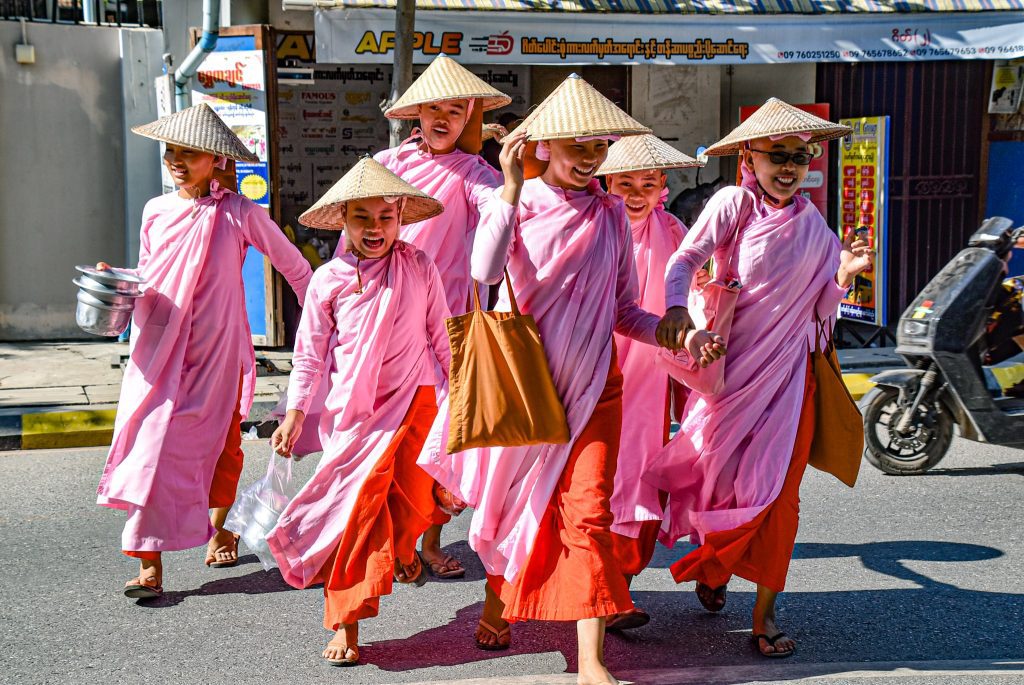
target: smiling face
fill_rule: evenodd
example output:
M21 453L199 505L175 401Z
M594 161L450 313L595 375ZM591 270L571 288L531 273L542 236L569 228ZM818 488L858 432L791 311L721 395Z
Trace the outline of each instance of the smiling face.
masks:
M469 101L465 99L460 99L423 104L419 106L419 118L424 141L433 152L443 154L451 152L454 148L467 123L469 114Z
M640 171L624 172L609 175L608 180L609 193L623 198L628 216L632 224L645 220L659 203L662 190L665 188L667 178L662 170L641 170Z
M401 202L388 202L382 197L348 201L345 212L345 231L348 248L364 258L370 259L382 257L389 253L399 233Z
M179 189L196 188L207 191L215 171L215 155L185 147L166 143L164 162L175 184Z
M750 141L749 148L743 151L744 164L753 170L758 181L764 190L779 201L780 206L788 204L806 177L809 167L805 165L797 165L791 159L781 164L772 162L768 153L773 152L792 153L811 153L810 146L798 137L792 136L773 141L769 138L762 138Z
M594 176L598 168L606 159L608 152L608 139L598 139L579 142L574 139L549 140L550 159L542 176L543 180L550 185L572 190L584 190Z

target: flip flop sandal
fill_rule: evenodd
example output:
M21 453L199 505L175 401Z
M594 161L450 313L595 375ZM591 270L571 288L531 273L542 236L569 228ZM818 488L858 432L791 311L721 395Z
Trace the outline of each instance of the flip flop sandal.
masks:
M698 599L704 608L708 611L714 613L720 612L726 606L727 592L727 585L723 585L716 588L712 588L705 584L698 582L695 589Z
M769 645L774 648L777 641L787 636L785 632L780 632L775 635L770 637L765 633L751 635L755 646L760 654L766 658L786 658L791 656L796 652L796 647L788 651L780 652L777 651L769 653L762 651L759 640L764 639Z
M208 567L215 568L229 568L238 565L238 549L239 535L233 535L233 546L222 545L211 552L209 548L205 562ZM226 561L216 561L216 555L223 552L234 554L234 559Z
M339 667L347 667L354 666L359 664L359 653L357 647L350 646L345 649L344 656L342 659L332 659L322 656L323 660L329 665ZM355 652L355 657L351 659L347 658L350 652ZM327 644L330 646L331 642Z
M126 597L134 599L154 599L163 596L163 587L155 584L156 576L151 576L145 580L154 582L152 584L148 584L139 577L135 577L127 582L123 591Z
M466 572L465 568L460 565L459 568L451 569L447 565L452 561L458 561L450 555L446 555L442 561L438 562L427 562L420 551L419 555L422 562L433 576L440 579L456 579L464 577Z
M417 587L422 587L427 581L427 574L426 565L417 551L415 556L419 559L420 570L419 574L414 578L410 579L401 579L396 571L394 574L394 580L398 583L415 585Z
M643 626L650 622L650 615L638 608L634 608L628 611L613 615L606 620L606 631L621 631L635 629Z
M482 618L477 625L495 637L495 644L490 644L484 643L477 639L475 640L477 648L487 651L500 651L509 649L511 640L510 635L510 624L500 630L496 629ZM502 638L506 636L509 637L508 641L503 643Z

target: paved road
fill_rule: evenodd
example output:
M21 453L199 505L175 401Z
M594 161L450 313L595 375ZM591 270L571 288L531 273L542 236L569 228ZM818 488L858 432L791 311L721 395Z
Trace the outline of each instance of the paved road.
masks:
M118 588L136 567L117 552L122 515L93 505L93 495L105 452L94 449L0 453L0 681L7 683L278 683L301 682L378 683L458 681L486 683L574 683L574 633L569 624L532 623L515 626L513 650L498 656L475 649L470 636L479 613L483 574L464 543L468 514L447 529L448 550L470 561L468 578L460 582L433 582L420 589L402 586L382 602L382 616L362 625L363 667L331 670L316 658L327 635L321 627L321 590L294 591L247 554L237 568L217 571L202 567L202 549L166 555L166 597L158 604L140 605L121 596ZM756 657L748 639L753 593L749 583L734 582L726 611L716 617L703 612L689 587L676 588L665 569L681 552L660 549L652 566L634 582L637 600L655 619L629 638L610 637L605 651L613 671L638 683L736 684L752 682L855 683L914 685L1024 683L1024 453L960 442L939 470L921 478L886 478L866 465L858 489L850 490L814 471L803 487L803 524L779 620L800 643L796 657L775 663ZM256 480L269 452L262 444L246 443L247 467L242 483ZM310 460L300 464L303 475L311 473Z

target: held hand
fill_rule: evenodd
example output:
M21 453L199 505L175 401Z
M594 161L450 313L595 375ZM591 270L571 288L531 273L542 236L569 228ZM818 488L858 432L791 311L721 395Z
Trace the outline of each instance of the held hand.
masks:
M701 367L705 368L726 354L725 339L713 332L705 330L691 330L686 335L685 346L687 351L693 359L697 361Z
M694 275L694 279L697 287L703 289L705 285L712 280L710 273L705 269L699 269Z
M847 232L840 256L840 266L836 276L837 283L842 287L849 287L857 275L870 268L873 262L874 252L869 242L865 239L857 237L856 233L852 230Z
M302 431L302 423L304 415L301 411L295 410L288 410L285 418L274 432L271 438L271 446L274 451L281 456L288 458L292 456L292 451Z
M107 271L112 270L112 266L105 262L101 261L95 265L95 269L99 271Z
M678 306L669 308L657 326L656 338L659 345L675 352L683 347L683 339L686 332L694 327L690 315L685 307Z
M520 132L505 137L502 142L502 149L498 156L504 178L504 185L502 196L509 204L516 204L524 182L524 162L526 147L526 132Z
M495 139L499 141L509 135L506 128L500 124L496 123L491 123L489 124L484 124L482 132L482 140Z

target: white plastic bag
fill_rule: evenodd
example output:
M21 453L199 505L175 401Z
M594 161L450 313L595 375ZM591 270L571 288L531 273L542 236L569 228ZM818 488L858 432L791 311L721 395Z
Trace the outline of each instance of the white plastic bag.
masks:
M272 451L266 475L241 492L228 514L224 527L240 535L242 541L259 559L265 570L276 568L277 564L267 545L265 538L275 526L280 515L298 490L292 480L292 460L280 456Z

